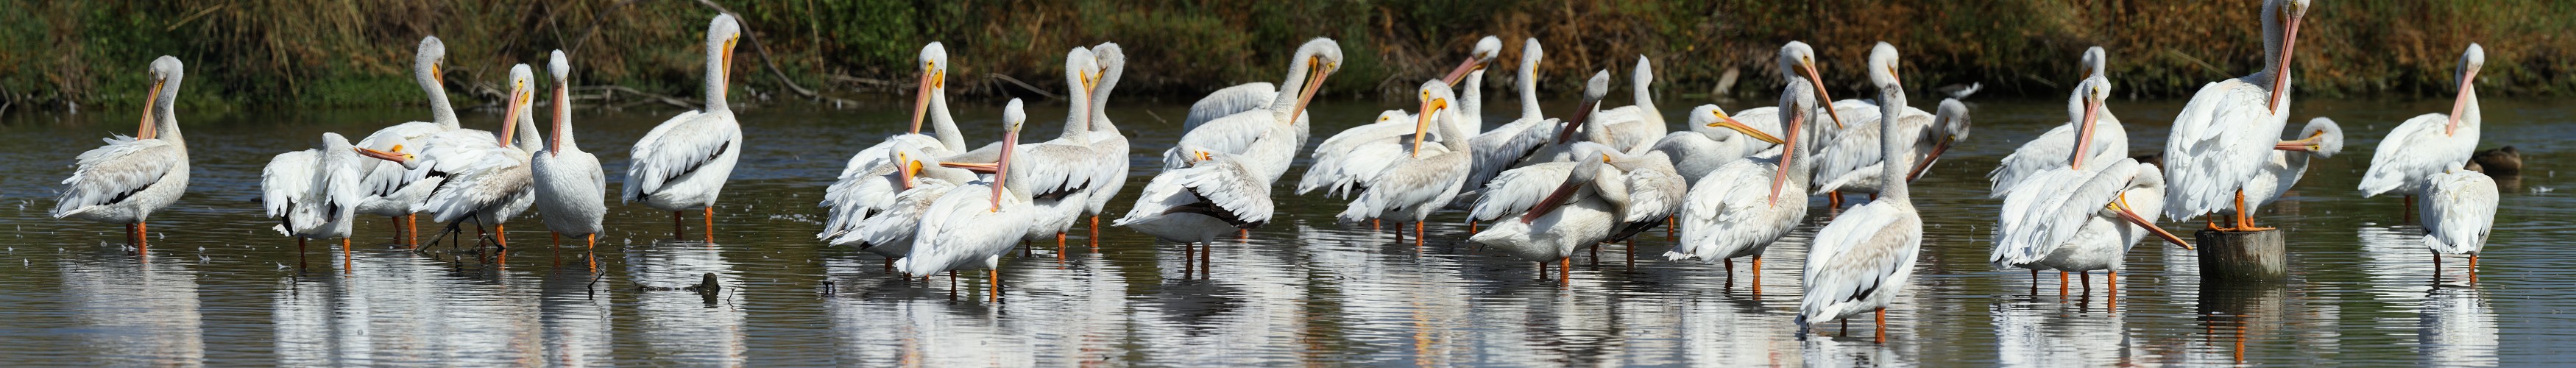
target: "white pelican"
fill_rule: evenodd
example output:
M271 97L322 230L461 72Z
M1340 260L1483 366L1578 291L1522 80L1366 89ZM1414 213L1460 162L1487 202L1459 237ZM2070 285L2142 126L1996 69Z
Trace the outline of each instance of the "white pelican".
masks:
M296 238L300 257L308 239L341 238L344 255L349 252L349 239L357 205L366 198L366 192L360 184L362 172L358 164L371 160L360 157L346 138L336 133L324 133L317 148L278 154L263 168L260 182L263 202L269 216L282 221L275 228L279 233Z
M1164 153L1165 170L1170 170L1186 166L1195 161L1180 147L1185 147L1219 153L1246 155L1246 159L1262 161L1260 183L1274 183L1287 170L1297 148L1302 147L1307 134L1306 120L1302 113L1315 94L1322 89L1322 83L1341 66L1343 58L1339 44L1328 38L1316 38L1299 47L1289 65L1289 73L1280 91L1263 110L1249 110L1208 121L1187 131L1177 145ZM1251 143L1270 134L1280 125L1287 125L1289 130L1283 133L1294 139L1289 150L1270 153L1266 156L1249 155Z
M903 187L891 205L860 223L855 228L841 236L830 240L831 244L855 244L863 250L884 256L890 270L895 259L909 253L913 247L920 220L934 202L959 186L978 180L977 174L964 169L941 166L933 155L921 151L920 147L896 147L887 161L897 163L897 175L901 177Z
M2153 167L2124 157L2109 161L2043 170L2028 177L2029 191L2016 191L2006 197L1989 261L1998 267L2017 267L2031 270L2035 283L2038 272L2045 269L2061 271L2061 296L2066 272L2082 274L2089 291L2089 270L2107 270L2115 294L2117 275L2130 248L2150 233L2189 250L2188 242L2154 225L2162 206L2164 186L2162 174Z
M1847 335L1848 317L1876 312L1877 338L1883 342L1886 335L1885 310L1907 284L1920 252L1923 238L1922 222L1910 198L1903 171L1879 170L1878 199L1844 212L1818 231L1810 248L1802 276L1803 298L1795 323L1805 329L1819 323L1843 320ZM1910 167L1913 159L1908 151L1912 148L1903 134L1898 120L1881 118L1878 122L1880 152L1888 168ZM1894 78L1871 78L1881 92L1880 116L1898 116L1904 106L1903 90Z
M1705 177L1722 166L1779 145L1781 140L1775 131L1779 131L1776 106L1745 110L1742 115L1730 115L1715 104L1704 104L1693 108L1689 116L1688 131L1669 133L1655 144L1651 150L1667 155L1674 163L1678 172L1685 177L1694 178ZM1748 119L1765 125L1758 127L1747 124ZM1762 119L1751 119L1756 112L1762 113Z
M1964 104L1957 105L1954 112L1946 111L1939 116L1905 105L1897 50L1892 45L1882 42L1875 46L1868 60L1869 77L1881 87L1897 89L1893 99L1883 98L1870 104L1878 112L1862 114L1856 125L1821 136L1826 139L1818 155L1814 193L1831 195L1830 200L1839 204L1841 193L1876 193L1883 184L1876 173L1885 168L1876 148L1878 139L1876 119L1893 119L1898 130L1895 135L1908 150L1903 151L1915 165L1905 171L1906 180L1914 180L1954 143L1968 134L1968 123L1965 118ZM1897 106L1879 107L1889 103Z
M2392 191L2408 194L2410 206L2416 202L2411 197L2422 192L2427 180L2434 174L2443 172L2469 161L2480 139L2482 124L2482 113L2474 88L2475 77L2483 65L2483 48L2473 42L2464 52L2459 62L2455 81L2458 88L2453 108L2449 114L2432 113L2416 116L2395 127L2377 147L2359 188L2367 198Z
M432 115L429 121L407 122L377 130L358 142L355 146L401 155L420 155L420 150L433 136L450 131L481 132L461 127L443 85L442 65L444 58L443 42L433 36L420 41L413 68L414 78L426 95ZM413 170L405 165L369 160L358 164L366 173L362 184L368 189L368 197L359 204L358 210L361 214L392 217L397 224L397 242L417 245L416 212L411 209L423 201L446 180L445 174L426 170ZM489 142L489 133L480 135L484 142ZM455 135L462 138L474 135Z
M1019 174L1020 187L1031 196L1035 222L1027 228L1024 240L1038 240L1052 237L1057 241L1060 259L1065 245L1065 233L1087 207L1094 187L1108 180L1123 180L1123 174L1109 171L1103 161L1124 159L1095 150L1092 143L1093 131L1087 124L1093 116L1090 93L1100 73L1095 55L1086 48L1076 47L1067 53L1064 69L1068 91L1066 98L1070 103L1062 132L1056 139L1034 144L1005 146L1018 148L1017 156L1023 171ZM945 165L980 168L982 163L961 163L952 158Z
M1006 133L992 179L964 185L933 202L922 215L914 244L909 254L897 262L897 268L911 277L922 277L941 272L981 267L987 269L992 287L987 300L997 301L1000 292L998 262L1021 238L1036 217L1028 191L1013 178L1025 174L1012 171L1019 132L1027 118L1020 100L1014 99L1006 104L1003 115Z
M1705 263L1726 261L1730 277L1733 273L1732 258L1751 256L1752 274L1758 278L1762 253L1775 242L1799 226L1808 211L1804 194L1810 185L1814 136L1819 127L1807 125L1817 112L1831 110L1821 108L1814 92L1822 87L1812 67L1813 51L1800 41L1783 46L1776 62L1786 84L1775 111L1783 112L1776 121L1785 121L1787 138L1763 156L1748 157L1730 162L1698 179L1688 193L1676 220L1681 240L1674 250L1665 254L1669 261L1696 258ZM1736 123L1730 123L1735 130L1753 131ZM1744 185L1765 182L1771 185Z
M1091 48L1101 72L1092 92L1090 123L1092 148L1100 157L1099 168L1104 175L1101 181L1091 187L1084 213L1090 216L1089 227L1092 246L1097 251L1100 216L1106 207L1123 189L1131 172L1129 141L1105 113L1107 101L1123 73L1125 60L1122 47L1114 43L1104 42Z
M427 166L431 171L444 174L449 178L412 211L429 213L434 221L448 224L447 231L457 231L464 218L473 217L478 231L485 225L492 225L492 242L506 250L505 223L534 204L533 175L530 168L532 146L540 144L532 137L519 134L534 129L533 117L524 115L533 98L532 73L524 63L511 68L506 111L501 135L496 141L480 141L475 139L434 137L422 148L423 154L416 156L357 147L362 154L412 167ZM449 131L439 136L481 135L481 132Z
M1432 213L1447 205L1458 193L1474 155L1469 150L1468 133L1453 121L1461 118L1451 103L1455 98L1445 81L1426 81L1418 92L1422 101L1412 136L1410 153L1399 153L1378 172L1370 174L1358 183L1360 193L1337 218L1343 223L1355 223L1363 220L1387 217L1411 221L1414 226L1416 248L1421 246L1424 226L1421 222ZM1442 151L1425 152L1425 136L1434 134L1434 124Z
M1184 259L1196 254L1205 259L1220 236L1239 233L1266 224L1274 213L1269 184L1262 174L1282 171L1270 165L1288 165L1286 160L1266 160L1261 158L1293 155L1298 143L1294 139L1292 121L1273 119L1270 133L1258 135L1241 155L1185 145L1174 147L1190 159L1183 167L1165 170L1151 179L1127 214L1113 223L1163 240L1184 243Z
M60 183L67 186L50 214L57 218L68 218L125 225L128 244L136 245L140 253L148 253L146 221L149 215L172 204L185 192L189 177L189 159L184 139L175 117L175 98L184 75L183 64L175 57L163 56L151 62L149 71L152 87L144 100L147 111L141 117L137 136L116 135L102 140L108 144L79 154L74 174Z
M2303 177L2306 169L2315 158L2329 158L2340 152L2343 146L2343 134L2338 124L2326 117L2317 117L2308 122L2297 134L2300 139L2281 141L2277 143L2271 156L2258 172L2254 180L2246 189L2248 199L2247 210L2254 211L2279 199Z
M674 212L674 238L680 237L682 210L702 209L705 216L705 240L712 243L714 204L740 155L742 136L740 126L726 101L731 56L740 34L739 26L730 15L718 14L710 24L706 38L705 106L700 110L684 112L658 125L633 145L621 200L626 203L640 201L654 208Z
M2478 256L2488 239L2499 200L2496 183L2486 175L2456 167L2444 172L2434 174L2427 179L2417 205L2424 210L2419 222L2426 232L2424 243L2433 252L2437 269L2441 254L2465 254L2469 256L2469 268L2473 274L2477 264Z
M1460 196L1453 201L1451 207L1465 207L1474 204L1476 194L1501 172L1516 165L1521 159L1555 138L1557 121L1542 116L1536 91L1537 78L1536 67L1545 54L1535 38L1525 40L1514 84L1519 95L1521 116L1517 119L1481 133L1472 139L1471 146L1477 156Z
M1989 198L2004 198L2020 183L2037 172L2048 169L2066 167L2071 156L2079 149L2085 152L2083 160L2100 163L2128 157L2128 145L2124 126L2111 113L2106 104L2110 83L2105 77L2096 75L2081 80L2067 103L2069 121L2027 142L2002 159L1998 167L1987 175L1991 182ZM2087 53L2088 61L2093 54Z
M1481 79L1485 65L1498 56L1500 49L1499 39L1490 36L1477 43L1468 58L1441 79L1445 89L1452 84L1462 87L1464 96L1448 104L1456 119L1440 118L1435 121L1459 126L1462 135L1441 135L1443 145L1419 147L1407 144L1404 135L1427 131L1405 121L1418 119L1399 110L1390 110L1381 114L1374 123L1356 126L1338 133L1319 144L1310 155L1313 159L1308 171L1301 176L1296 192L1301 195L1320 188L1328 188L1328 194L1341 195L1360 190L1359 183L1386 169L1416 148L1427 148L1435 151L1424 153L1467 152L1464 148L1452 152L1445 145L1447 140L1467 141L1472 139L1471 135L1482 129L1480 120L1473 116L1478 106L1475 90L1481 88Z
M2224 209L2232 195L2237 210L2230 228L2218 228L2214 221L2208 226L2213 229L2240 231L2267 230L2254 224L2245 208L2244 189L2268 157L2286 123L2290 103L2291 65L2297 32L2310 0L2267 0L2261 17L2266 55L2264 69L2251 75L2212 83L2202 88L2177 116L2162 157L2168 185L2166 214L2172 219L2183 220Z
M899 162L887 160L900 148L910 148L934 158L965 152L967 147L948 109L944 95L946 68L951 65L942 43L930 42L919 54L919 71L914 108L908 133L891 136L877 144L854 154L836 182L827 188L821 206L829 208L824 230L816 235L820 239L854 240L845 236L873 215L890 207L903 185L897 173ZM929 120L934 134L926 135L921 132L924 120ZM836 240L832 244L839 245L845 242Z
M1613 152L1607 154L1611 159L1608 163L1620 174L1617 185L1606 185L1600 193L1619 210L1621 226L1606 242L1626 241L1637 234L1664 224L1677 214L1686 199L1690 182L1678 170L1667 155L1635 149L1636 154ZM1632 248L1630 256L1632 263L1634 255Z
M1521 167L1503 172L1490 184L1471 215L1478 220L1504 219L1470 236L1469 240L1539 264L1542 278L1548 262L1558 263L1560 284L1570 275L1570 258L1577 249L1598 244L1610 237L1621 219L1616 208L1599 193L1605 183L1603 175L1617 176L1607 164L1609 146L1585 143L1572 146L1574 162L1551 162Z
M1581 154L1576 150L1577 143L1588 142L1609 146L1617 144L1610 133L1592 134L1598 124L1589 124L1599 118L1598 104L1608 93L1609 76L1606 70L1598 71L1587 80L1581 101L1572 117L1555 127L1554 137L1549 142L1534 148L1511 167L1517 168L1546 163L1575 161Z
M1653 78L1650 60L1640 54L1632 74L1631 87L1635 104L1601 111L1601 121L1586 133L1607 135L1596 141L1605 141L1624 152L1641 152L1653 146L1669 132L1665 118L1654 104L1650 88Z
M572 132L569 91L569 60L560 49L551 53L549 69L555 81L552 129L543 150L534 154L531 163L534 176L534 203L541 213L544 224L557 236L572 235L586 242L586 247L595 247L605 213L605 174L596 157L579 149Z

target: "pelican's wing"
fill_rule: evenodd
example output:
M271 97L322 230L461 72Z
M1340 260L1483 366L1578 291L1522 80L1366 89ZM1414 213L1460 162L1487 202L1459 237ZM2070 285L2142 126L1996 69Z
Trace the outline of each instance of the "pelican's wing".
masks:
M1273 84L1266 82L1254 82L1234 86L1218 90L1204 97L1192 105L1184 124L1184 131L1193 130L1206 123L1222 117L1262 108L1274 101L1277 95L1277 89Z
M1688 191L1687 181L1678 174L1669 169L1634 170L1626 172L1629 201L1621 218L1624 223L1638 223L1650 221L1659 222L1676 213Z
M1210 159L1190 163L1185 167L1158 174L1149 182L1128 214L1112 225L1123 226L1151 220L1170 213L1199 213L1247 228L1265 223L1271 219L1274 208L1267 185L1262 184L1258 174L1240 166L1240 156L1219 154Z
M2260 132L2242 127L2270 119L2269 92L2258 86L2234 79L2207 84L2177 115L2163 156L2168 187L2165 211L2169 219L2187 219L2231 205L2236 190L2246 184L2265 160L2260 155L2268 154L2280 135L2278 126Z
M1439 155L1459 153L1426 154L1421 159L1398 158L1364 182L1367 189L1351 202L1347 210L1337 216L1343 223L1354 223L1408 205L1430 203L1445 194L1454 194L1455 185L1466 174L1463 160L1443 159ZM1399 153L1396 157L1406 157ZM1441 203L1432 206L1445 205Z
M495 146L471 151L460 150L452 151L433 145L428 151L437 158L438 171L450 173L449 178L422 203L414 205L411 211L431 213L437 222L451 222L526 190L533 183L524 161L511 157L512 153L525 154L514 149Z
M2474 154L2475 137L2445 134L2443 127L2449 116L2439 113L2419 115L2399 125L2376 148L2370 164L2359 186L2366 198L2405 187L2411 182L2421 183L2431 176L2459 166Z
M298 198L304 198L315 182L314 177L319 166L315 150L309 149L278 154L262 170L260 185L262 202L269 217L283 217Z
M58 219L93 207L117 203L158 183L167 174L184 166L187 156L182 147L157 139L138 139L121 135L104 139L107 145L87 151L77 156L76 168L72 176L62 181L67 187L52 212Z
M1484 188L1496 176L1555 138L1556 126L1560 123L1555 119L1544 119L1536 120L1524 119L1509 123L1475 136L1471 141L1471 148L1477 156L1473 160L1467 183L1468 189Z
M2490 233L2499 199L2497 187L2491 178L2481 173L2455 168L2447 172L2435 174L2427 183L2426 194L2416 199L2423 210L2421 224L2427 233L2425 244L2436 252L2456 254L2474 254L2480 252Z
M854 157L834 183L827 187L821 206L828 207L824 230L816 234L818 238L828 239L845 235L859 226L874 214L887 208L902 190L899 175L895 175L896 166L892 161L891 149L879 150L897 142L890 140L884 144L863 151Z
M1858 171L1881 162L1881 149L1878 145L1879 137L1878 110L1872 105L1866 108L1844 108L1838 103L1837 108L1849 125L1827 135L1817 137L1823 142L1811 157L1816 160L1812 175L1814 186L1812 193L1820 194L1837 190Z
M1318 156L1298 182L1297 193L1302 195L1316 189L1328 189L1328 195L1347 195L1375 177L1410 154L1406 146L1393 137L1379 138L1370 144L1355 144L1340 148L1341 152L1331 155L1324 155L1325 149L1317 149Z
M1801 307L1801 321L1813 320L1809 316L1833 317L1839 313L1821 313L1834 304L1862 301L1881 293L1896 293L1903 287L1900 275L1909 274L1919 252L1922 239L1920 219L1910 212L1897 209L1895 204L1873 202L1845 212L1816 233L1802 276L1805 293Z
M1471 219L1478 221L1489 221L1526 212L1537 205L1567 180L1576 164L1571 162L1552 162L1512 169L1501 173L1485 186L1471 212Z
M1101 156L1086 144L1070 144L1054 141L1031 145L1020 145L1013 159L1013 180L1027 180L1023 186L1034 197L1052 197L1085 190L1113 175L1107 172L1107 165L1100 162Z
M730 115L705 114L695 110L681 114L657 126L633 145L623 198L633 199L660 190L665 182L693 172L727 152L741 149L732 146L732 142L740 138L740 130L732 124L719 124L717 120L730 118Z
M1679 249L1666 256L1671 259L1699 257L1705 262L1714 262L1733 250L1769 241L1773 231L1757 231L1766 228L1782 233L1797 226L1793 218L1785 225L1774 222L1783 219L1775 218L1769 183L1779 164L1776 154L1768 157L1747 157L1725 165L1698 180L1687 193L1678 216L1680 243ZM1783 193L1780 206L1791 206L1800 213L1806 205L1804 197L1792 191Z
M2035 173L2027 183L2029 191L2016 191L2007 197L1990 261L1999 266L2015 266L2038 261L2073 239L2089 221L2126 188L2130 180L2144 167L2133 159L2124 158L2089 170L2079 170L2062 167Z
M1186 166L1191 159L1182 154L1177 147L1188 146L1211 152L1237 154L1246 153L1252 143L1270 131L1277 122L1263 110L1220 117L1187 131L1174 149L1165 150L1165 170Z
M879 215L866 218L855 224L851 230L829 241L833 246L857 243L871 246L913 241L922 218L937 200L956 188L957 184L934 178L917 179L914 188L901 192Z
M371 196L389 196L404 187L428 177L433 171L425 165L417 169L407 169L400 164L381 160L362 160L356 164L362 173L361 183ZM409 137L410 129L399 129L416 124L423 124L434 130L435 126L417 122L400 125L382 130L358 142L355 146L390 152L411 154L425 159L422 145L434 132L421 133L418 137Z
M975 262L988 260L998 255L993 246L998 245L1004 250L1021 238L1031 223L1026 202L1007 197L1001 210L993 211L990 182L978 182L954 189L934 202L923 215L920 227L916 230L914 248L897 264L902 271L915 276L962 268Z

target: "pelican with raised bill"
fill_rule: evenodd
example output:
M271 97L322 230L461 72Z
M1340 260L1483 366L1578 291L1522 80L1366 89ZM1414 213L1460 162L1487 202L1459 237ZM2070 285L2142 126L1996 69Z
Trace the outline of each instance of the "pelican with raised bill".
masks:
M1013 171L1016 140L1027 118L1020 101L1014 98L1004 107L1003 118L1006 132L993 175L990 180L966 184L937 199L923 212L911 252L897 262L897 268L911 277L922 277L934 274L980 267L987 270L992 287L988 293L988 301L997 301L1001 291L998 263L1039 216L1028 192L1017 177L1025 174Z
M556 238L569 235L584 241L587 249L597 245L597 235L604 231L602 224L606 211L605 173L596 157L578 147L572 132L569 90L569 58L559 49L550 54L549 70L554 79L552 127L542 151L534 153L531 164L534 175L534 203L541 213L543 222Z
M859 240L848 235L864 222L893 206L904 184L898 172L901 162L889 160L897 150L912 149L931 160L967 151L966 144L948 108L945 97L945 75L950 62L942 42L930 42L919 53L918 78L913 112L907 133L891 136L877 144L854 154L835 182L827 188L821 206L829 209L824 230L816 234L818 239L825 239L836 246ZM932 135L921 132L925 119L933 129Z
M732 15L719 14L711 22L705 37L706 67L703 109L682 113L658 125L633 145L621 200L625 202L642 202L651 207L673 213L674 238L682 238L682 217L685 210L700 209L705 215L703 234L706 242L713 243L714 205L740 157L743 139L741 128L727 102L732 53L742 31Z
M2462 54L2454 80L2457 88L2454 104L2449 114L2430 113L2417 116L2400 124L2378 145L2359 187L2365 198L2391 192L2403 193L2409 196L2407 203L2411 206L2417 202L2412 197L2424 192L2433 175L2445 172L2470 160L2480 139L2482 123L2482 114L2474 86L2477 75L2483 64L2483 47L2473 43Z
M66 186L50 214L55 217L125 225L126 244L135 246L139 253L148 253L146 221L151 214L172 204L185 193L189 178L189 158L186 145L175 115L175 98L184 75L184 65L175 57L161 56L149 65L151 87L144 99L145 110L135 136L118 135L103 139L108 144L79 154L72 175L60 183Z
M2263 68L2254 74L2208 84L2195 94L2175 119L2162 158L2168 183L2166 215L2178 221L2228 209L2232 198L2235 215L2227 228L2210 221L2208 228L2225 231L2252 231L2269 230L2256 225L2247 209L2245 191L2273 149L2289 115L2292 80L2290 68L2299 28L2310 0L2268 0L2262 6L2261 20L2265 60Z

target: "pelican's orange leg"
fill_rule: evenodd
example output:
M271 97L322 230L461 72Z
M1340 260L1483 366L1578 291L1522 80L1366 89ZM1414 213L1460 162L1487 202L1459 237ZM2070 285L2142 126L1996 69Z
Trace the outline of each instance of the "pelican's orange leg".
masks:
M342 246L344 263L344 274L353 274L354 270L354 259L350 240L344 237Z
M2061 298L2068 296L2068 285L2069 281L2067 272L2061 271L2060 274L2060 294Z
M1887 327L1886 320L1886 309L1882 307L1877 309L1875 313L1876 317L1875 342L1882 343L1886 342L1886 331Z
M148 254L149 245L148 236L148 223L139 221L135 224L136 232L136 239L135 243L138 247L138 252L144 254Z
M505 249L509 246L506 241L506 229L504 224L495 224L494 229L492 234L498 247Z
M417 214L408 214L402 217L406 229L405 233L407 237L405 244L417 249Z
M1560 259L1559 276L1560 284L1570 284L1570 258Z
M1414 230L1415 240L1414 244L1418 250L1423 246L1424 228L1424 224L1418 221L1414 223Z
M704 228L702 232L707 243L713 243L713 222L714 210L711 203L708 207L704 208Z
M1056 238L1059 247L1056 253L1056 257L1060 264L1065 260L1066 243L1065 240L1066 235L1063 231L1056 234Z
M684 220L682 211L673 211L673 219L674 229L673 234L674 240L684 240Z

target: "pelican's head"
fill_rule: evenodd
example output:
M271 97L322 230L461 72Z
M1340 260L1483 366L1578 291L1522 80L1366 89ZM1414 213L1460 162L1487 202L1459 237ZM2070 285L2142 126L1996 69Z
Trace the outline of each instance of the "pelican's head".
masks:
M1776 145L1784 142L1779 138L1771 134L1749 126L1731 117L1721 108L1713 104L1704 104L1693 108L1689 116L1692 125L1714 128L1724 128L1732 130L1751 138Z
M1887 42L1878 42L1872 49L1867 60L1869 77L1874 86L1884 89L1902 90L1901 74L1899 72L1899 54L1896 48Z
M551 51L547 67L554 80L552 103L554 123L552 132L547 135L547 152L560 154L562 142L569 130L569 110L570 106L569 87L569 74L571 70L568 57L561 49Z
M1501 46L1499 39L1493 36L1487 36L1478 41L1471 50L1470 55L1450 73L1442 78L1443 83L1454 85L1459 84L1461 80L1471 72L1482 70L1492 61L1498 58Z
M2076 149L2070 153L2070 166L2079 169L2084 168L2084 161L2089 155L2091 143L2096 132L2095 126L2104 102L2109 96L2111 85L2105 77L2099 75L2083 80L2071 94L2068 107L2071 121L2077 126Z
M1016 98L1011 100L1005 105L1003 113L1003 120L1006 132L1015 134L1021 130L1027 118L1022 101ZM1006 140L1005 143L1012 142L1016 140Z
M1832 101L1830 95L1823 91L1825 87L1815 65L1815 51L1808 45L1799 41L1791 41L1783 46L1776 61L1780 73L1785 81L1793 84L1802 81L1813 86L1810 91L1819 101ZM1837 128L1843 127L1843 123L1837 111L1825 109Z
M730 14L719 14L711 21L705 40L709 56L714 59L710 64L717 70L711 71L725 77L718 86L720 92L729 89L731 64L735 47L741 35L741 29L736 19Z
M909 132L915 134L919 133L929 105L933 98L944 92L944 76L948 66L948 56L942 43L934 41L924 46L919 56L918 76L915 106L910 122Z
M434 36L428 36L420 41L415 59L415 72L419 78L432 82L434 86L443 86L443 71L442 66L445 54L445 49L442 41Z
M1311 40L1299 47L1292 62L1303 63L1292 70L1305 70L1307 75L1297 77L1303 79L1302 87L1303 91L1298 91L1298 99L1287 117L1283 120L1283 124L1292 123L1300 115L1316 93L1322 89L1323 82L1340 67L1344 59L1341 48L1335 40L1320 37Z
M1653 75L1650 59L1643 55L1639 55L1633 71L1632 69L1632 88L1639 89L1644 89L1652 83Z
M2117 218L2144 229L2161 238L2186 250L2194 249L2188 242L2154 224L2156 216L2163 206L2162 197L2154 193L2163 193L2165 184L2160 170L2151 165L2139 163L2133 159L2123 158L2110 163L2101 172L2106 178L2116 180L2124 176L2127 180L2111 201L2102 205L2103 214ZM2142 194L2135 197L2129 194Z
M1123 71L1125 59L1124 58L1123 47L1115 43L1105 42L1091 47L1091 51L1095 58L1095 65L1101 72L1099 86L1095 86L1095 93L1106 93L1108 89L1113 87L1117 75Z
M1969 111L1965 104L1954 98L1944 100L1938 105L1934 124L1931 129L1926 130L1927 139L1933 139L1935 143L1931 151L1922 159L1916 160L1905 178L1909 182L1920 179L1928 167L1959 141L1968 137L1970 128Z
M532 104L533 90L533 74L530 66L526 64L516 64L511 69L509 75L509 91L507 95L507 107L499 141L500 146L509 147L517 131L517 122L524 117L527 107Z
M1800 160L1804 159L1802 147L1807 145L1806 125L1818 107L1813 85L1805 83L1790 83L1785 87L1779 102L1780 119L1784 120L1783 128L1788 136L1783 141L1782 151L1771 188L1769 205L1776 206L1785 205L1780 200L1782 189L1790 177L1789 170ZM1807 188L1798 188L1802 192Z
M2337 122L2325 117L2317 117L2308 122L2300 131L2299 135L2300 139L2295 140L2278 142L2274 148L2278 150L2308 152L2320 158L2329 158L2338 153L2343 147L2344 139L2342 130Z
M1557 142L1561 144L1570 142L1574 131L1582 128L1596 111L1599 103L1608 93L1609 75L1605 69L1596 72L1586 83L1582 101L1565 124L1560 129Z
M1002 204L1004 190L1011 174L1010 170L1019 135L1027 119L1023 102L1015 98L1006 103L1003 113L1006 132L999 160L995 163L996 169L991 185L991 205L987 211L997 212Z
M157 58L150 64L148 72L151 84L143 106L145 110L140 120L136 139L157 139L160 135L157 119L169 118L161 115L170 113L169 108L173 106L178 85L184 74L184 64L174 57L165 55Z
M2272 73L2271 95L2267 102L2271 113L2279 113L2288 85L2288 74L2295 51L2296 40L2305 12L2309 8L2310 0L2272 0L2266 2L2264 6L2266 13L2262 16L2268 65L2266 69Z
M2098 75L2107 74L2107 54L2106 49L2100 46L2092 46L2085 50L2081 55L2079 79L2090 78Z
M1525 40L1523 51L1521 55L1521 69L1525 75L1533 75L1537 64L1543 59L1544 52L1539 42L1536 38L1529 38Z
M2445 131L2446 135L2454 133L2461 123L2469 103L2475 96L2474 87L2475 77L2482 68L2484 61L2483 47L2473 42L2466 49L2460 59L2455 82L2458 89L2455 98L2455 104L2449 116Z
M392 162L402 165L406 170L419 168L421 161L413 154L405 150L403 145L395 145L389 150L377 150L364 147L352 147L351 149L363 156Z
M1066 55L1064 68L1070 93L1069 98L1087 98L1090 91L1097 86L1101 72L1095 54L1086 47L1073 47ZM1074 112L1078 114L1087 114L1087 112Z
M1412 138L1414 149L1412 155L1416 157L1420 156L1421 146L1432 122L1450 109L1455 98L1454 93L1446 82L1438 80L1431 80L1425 82L1418 90L1419 97L1422 101L1417 114L1416 131ZM1454 140L1460 138L1443 136L1443 140Z

